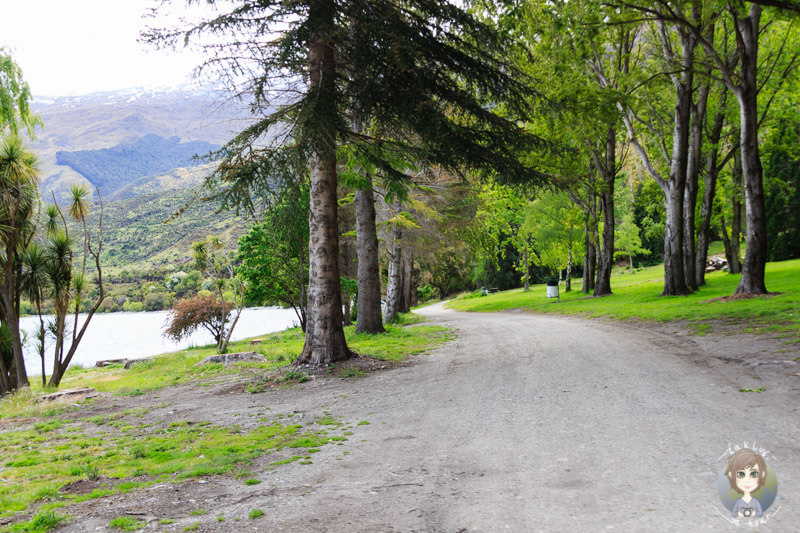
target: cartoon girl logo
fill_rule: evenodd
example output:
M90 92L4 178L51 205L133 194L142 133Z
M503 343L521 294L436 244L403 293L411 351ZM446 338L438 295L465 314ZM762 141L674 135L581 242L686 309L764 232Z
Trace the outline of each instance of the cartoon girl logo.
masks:
M736 451L730 458L722 476L720 476L719 493L723 504L730 510L732 518L758 519L762 517L764 513L774 501L777 491L777 480L774 473L766 464L762 456L750 449L744 448Z

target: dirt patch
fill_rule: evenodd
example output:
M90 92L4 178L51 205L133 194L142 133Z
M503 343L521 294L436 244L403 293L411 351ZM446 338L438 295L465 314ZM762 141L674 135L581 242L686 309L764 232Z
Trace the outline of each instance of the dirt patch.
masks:
M95 480L89 480L87 479L75 481L62 486L59 490L59 493L77 495L90 493L95 490L101 488L111 488L121 480L102 477Z
M243 383L234 384L228 388L220 390L216 394L224 394L232 392L243 392L258 393L273 390L284 389L314 380L320 383L334 379L342 379L361 378L373 373L413 365L410 361L399 362L382 360L367 356L358 355L345 361L340 361L325 367L312 367L308 365L294 365L278 369L265 374L256 376Z

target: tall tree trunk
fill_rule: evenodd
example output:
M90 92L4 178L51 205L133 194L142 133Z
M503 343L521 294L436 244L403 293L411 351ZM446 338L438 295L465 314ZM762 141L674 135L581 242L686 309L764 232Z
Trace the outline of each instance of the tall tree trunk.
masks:
M370 186L356 191L355 196L357 252L357 282L358 286L357 297L357 318L355 332L375 334L384 332L381 315L381 299L378 240L376 226L376 217L371 175L366 175Z
M691 117L692 121L687 161L686 182L684 194L683 247L683 259L684 273L687 287L691 290L697 290L697 277L695 231L695 216L699 186L699 178L703 140L703 129L705 125L707 100L710 88L709 83L704 83L698 90L697 102L691 108Z
M530 288L529 279L529 252L528 241L526 238L523 244L523 266L524 270L523 275L523 290L528 292Z
M665 194L666 211L664 264L665 276L663 295L685 295L691 292L685 272L684 235L684 204L689 158L690 127L692 115L693 56L697 41L684 32L679 32L682 49L681 64L683 72L672 76L676 96L673 120L673 142L668 183L661 184Z
M349 358L353 355L347 346L343 329L342 307L339 268L337 197L336 125L338 118L335 103L338 98L336 86L336 67L333 40L334 15L335 5L331 0L320 0L311 3L308 19L314 21L309 48L309 82L310 92L320 104L314 111L318 129L311 140L311 154L309 160L310 184L309 247L309 273L307 327L304 347L295 364L306 364L317 367L326 366L333 362Z
M4 395L7 393L11 392L12 388L11 382L9 380L9 369L6 365L5 361L2 355L0 355L0 395Z
M615 222L614 203L614 190L617 172L616 163L616 131L614 127L609 127L606 134L605 151L605 156L602 163L596 155L597 168L602 180L602 190L599 196L603 215L603 227L600 259L598 263L596 284L594 290L594 296L603 296L612 294L611 285L611 271L613 266Z
M392 240L388 273L385 309L384 318L384 323L392 323L395 319L398 308L400 287L402 246L401 242L402 232L398 226L393 226L391 230Z
M37 297L36 302L38 315L40 323L40 351L42 388L46 387L46 351L45 342L46 338L44 321L42 317L41 301Z
M593 163L589 170L589 178L586 184L586 195L585 199L572 191L568 191L570 197L575 204L582 209L584 216L584 251L582 285L582 292L587 295L594 289L595 277L595 264L596 255L595 244L597 229L597 218L595 213L597 200L592 184L596 170Z
M6 258L2 283L2 300L5 307L4 312L5 317L11 337L13 360L16 377L16 383L13 385L18 389L30 386L26 371L19 328L19 316L17 308L17 303L15 282L16 278L13 269L14 264L15 250L7 246L6 249Z
M354 249L354 243L348 238L344 238L340 235L340 274L347 279L352 279L353 274L357 277L357 272L352 272L353 267L358 267L354 264L354 260L357 253ZM352 325L351 311L353 294L349 290L348 286L343 286L342 294L343 308L343 325L348 326ZM347 222L344 220L340 220L340 228Z
M731 251L729 261L729 272L735 274L742 273L742 266L740 248L741 237L742 205L740 198L742 191L743 173L740 153L737 153L734 160L732 176L734 184L734 188L731 201L732 207L731 230L730 247Z
M412 304L412 285L414 254L409 248L404 248L403 253L403 261L402 284L400 312L406 313L410 312Z
M728 232L724 215L720 216L720 222L724 251L728 265L728 270L730 273L731 266L734 261L734 256L733 251L731 245L731 240L728 235Z
M590 190L587 194L587 199L586 220L584 224L586 252L583 257L583 293L588 294L594 290L595 282L595 272L597 268L598 245L599 237L597 229L597 198L594 192Z
M630 139L649 175L658 183L665 195L665 208L666 212L664 264L665 275L663 295L685 295L690 292L684 273L683 240L684 193L688 160L692 99L694 59L694 52L697 46L697 40L684 28L677 28L681 46L681 57L674 53L669 31L663 21L657 21L660 36L665 54L678 68L670 75L675 89L675 104L673 114L672 151L669 157L669 177L665 180L655 168L645 148L637 139L634 129L632 113L618 105L624 111L623 118Z
M571 286L572 264L573 260L572 247L572 243L570 243L568 247L568 259L566 271L565 286L565 292L571 292Z
M590 225L588 214L585 223L585 245L583 281L583 286L582 293L587 294L594 290L595 282L595 273L597 252L595 247L597 229L595 225Z
M665 208L666 214L664 244L664 287L662 295L686 295L691 292L686 284L683 266L683 202L684 196L683 187L678 187L671 183L665 191Z
M724 122L724 114L721 110L715 116L713 125L708 138L709 147L707 152L704 173L704 188L701 206L700 222L697 232L697 243L695 263L695 280L698 287L705 285L705 270L708 258L708 249L710 240L711 220L719 170L718 165L718 157L719 151L718 146ZM724 106L724 98L722 98L721 107Z
M758 90L757 80L759 27L762 7L756 4L750 4L748 16L743 18L735 17L735 23L737 31L737 46L739 54L741 73L741 87L736 93L739 105L740 117L740 147L744 184L746 215L746 247L740 282L733 294L766 294L765 269L767 258L767 237L766 218L763 185L763 174L758 145L758 106L757 102Z

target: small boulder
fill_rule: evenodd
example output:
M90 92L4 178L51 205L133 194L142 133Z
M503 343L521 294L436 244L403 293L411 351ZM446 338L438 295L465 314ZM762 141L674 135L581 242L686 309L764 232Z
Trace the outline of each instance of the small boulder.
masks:
M197 363L198 365L214 363L221 363L227 366L234 363L249 361L263 362L265 357L253 351L251 352L243 352L227 354L221 354L210 356Z
M139 364L152 361L155 360L151 357L147 357L149 358L143 358L128 360L125 363L124 367L125 369L129 369L133 366Z

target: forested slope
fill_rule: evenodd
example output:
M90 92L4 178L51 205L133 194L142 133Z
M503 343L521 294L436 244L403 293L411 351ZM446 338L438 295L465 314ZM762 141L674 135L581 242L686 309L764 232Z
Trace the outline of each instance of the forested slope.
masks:
M219 148L219 146L203 141L180 142L180 138L176 136L166 139L154 134L148 134L132 143L121 144L113 147L94 150L60 151L56 152L56 164L68 166L86 178L92 185L97 186L104 196L110 194L139 178L164 173L176 168L196 166L201 163L195 156L202 156Z

